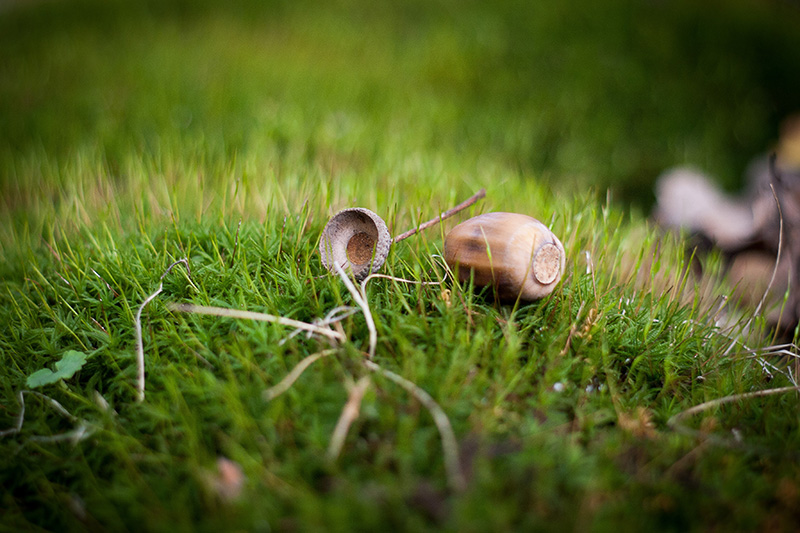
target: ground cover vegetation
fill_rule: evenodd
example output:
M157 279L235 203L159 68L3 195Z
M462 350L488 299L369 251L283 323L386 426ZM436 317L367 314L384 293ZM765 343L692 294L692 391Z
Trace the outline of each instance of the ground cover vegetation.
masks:
M773 343L759 315L735 312L725 286L697 276L682 239L653 229L643 214L656 174L675 163L699 165L733 187L749 157L769 146L798 86L798 13L791 3L740 1L697 6L689 2L562 2L557 6L510 2L229 2L80 2L13 3L0 12L0 468L0 525L29 530L287 530L306 529L595 530L792 529L800 518L797 394L750 394L794 385L794 356L763 348ZM364 205L383 216L394 235L458 203L482 187L487 198L451 220L395 245L382 273L415 281L440 282L444 232L471 214L499 209L536 215L563 239L568 259L564 280L552 295L533 304L501 305L469 283L417 284L374 278L364 288L377 334L373 367L365 365L371 326L341 278L322 269L317 250L320 231L334 211ZM296 334L285 325L176 312L170 303L228 307L312 322L343 305L356 309L337 324L340 343ZM459 450L454 463L428 403L392 376L412 382L445 412ZM337 454L331 454L333 437L347 402L358 410ZM141 317L146 386L139 402L136 317ZM279 396L275 388L300 362L327 349ZM721 272L719 259L703 258L703 273ZM691 408L735 395L736 401Z

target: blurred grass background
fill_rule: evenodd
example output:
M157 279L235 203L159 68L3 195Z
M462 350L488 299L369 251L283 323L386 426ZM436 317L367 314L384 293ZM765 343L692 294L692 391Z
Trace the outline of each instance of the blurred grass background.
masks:
M708 171L730 189L736 187L749 158L769 148L784 117L800 108L800 13L796 4L761 0L694 2L686 1L524 2L518 1L292 2L141 2L77 0L11 3L0 16L0 166L5 209L27 205L16 182L37 175L26 166L69 166L78 156L103 162L112 177L123 180L132 158L152 160L156 168L176 159L233 165L239 153L260 153L273 162L295 157L357 166L359 160L379 161L384 138L410 155L429 148L470 162L487 155L569 192L588 186L602 192L610 186L616 199L648 206L655 177L667 167L685 163Z

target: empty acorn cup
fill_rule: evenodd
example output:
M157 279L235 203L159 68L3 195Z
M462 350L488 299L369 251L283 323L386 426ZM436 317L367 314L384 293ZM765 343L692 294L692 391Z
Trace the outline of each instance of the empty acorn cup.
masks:
M445 259L449 266L458 272L460 281L468 281L472 275L476 286L492 286L501 301L513 301L517 299L528 301L539 299L551 293L562 277L565 266L565 251L562 243L545 225L530 216L514 213L495 212L481 215L471 218L452 229L445 238Z
M385 222L375 213L365 208L348 208L339 212L330 219L323 230L319 247L323 265L330 271L334 271L334 262L338 263L345 271L351 271L353 276L357 281L361 281L370 274L379 270L388 255L392 240Z

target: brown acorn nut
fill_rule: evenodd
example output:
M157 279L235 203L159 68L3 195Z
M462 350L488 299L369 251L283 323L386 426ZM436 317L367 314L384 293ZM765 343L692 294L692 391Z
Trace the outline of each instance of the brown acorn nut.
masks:
M545 225L530 216L515 213L495 212L473 217L453 228L445 238L445 260L451 268L458 271L460 281L468 281L472 273L476 286L493 286L498 297L503 301L513 301L517 299L528 301L539 299L551 293L562 277L565 266L565 252L562 243Z
M350 270L357 281L361 281L370 274L379 270L388 255L392 240L385 222L375 213L365 208L348 208L339 212L330 219L323 230L319 247L323 265L330 271L334 272L334 261L346 271Z

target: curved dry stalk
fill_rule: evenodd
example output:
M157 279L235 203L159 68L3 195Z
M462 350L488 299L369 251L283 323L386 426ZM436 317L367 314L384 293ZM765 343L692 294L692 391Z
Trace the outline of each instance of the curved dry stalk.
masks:
M334 261L333 265L336 272L340 277L355 301L362 311L366 321L369 332L369 347L368 356L370 359L374 357L377 343L377 332L374 320L371 313L368 302L364 294L358 291L346 273L338 263Z
M776 276L782 252L783 244L783 229L784 223L781 205L772 183L770 183L770 189L777 207L779 218L779 231L778 248L774 268L768 285L753 315L757 316L760 312L767 298Z
M364 396L371 383L370 376L362 376L350 389L348 399L343 409L333 432L327 453L328 460L334 461L338 458L344 445L350 427L354 421L358 418L360 411L360 406Z
M315 325L328 325L345 319L360 311L358 308L350 306L340 306L329 311L323 319L314 322Z
M724 404L742 400L779 394L795 391L800 391L800 387L796 386L784 387L731 395L701 403L677 414L671 417L667 422L668 426L678 432L687 435L695 437L700 436L701 432L690 428L681 423L683 420L698 413L705 411ZM730 444L725 441L715 441L720 444Z
M183 263L189 272L189 265L187 257L171 263L161 276L158 288L145 299L138 309L135 318L136 353L137 355L137 401L140 402L144 400L145 395L144 391L145 387L145 367L142 335L141 320L141 315L143 308L159 295L163 289L163 279L177 264Z
M81 422L75 429L59 434L46 436L44 435L31 436L28 440L32 442L47 443L65 441L70 441L74 444L91 435L95 431L85 422Z
M756 360L769 379L774 378L774 374L770 371L770 368L776 372L776 373L784 375L793 385L797 385L795 379L791 376L791 372L785 372L770 363L763 357L757 354L762 349L754 349L749 347L740 339L721 331L716 331L713 333L731 341L733 346L738 344L743 348L744 352L748 354ZM708 361L713 359L708 359L700 365L704 367ZM770 347L762 348L769 353ZM728 354L732 355L736 354Z
M340 306L329 311L323 319L315 319L311 324L320 327L327 326L341 321L358 312L359 312L359 309L351 306ZM280 341L278 345L282 345L289 340L300 334L303 330L297 329ZM306 331L307 337L310 337L311 332Z
M308 356L301 360L279 383L263 392L262 396L265 401L269 401L286 392L310 365L320 358L324 357L336 352L336 349L329 349Z
M366 283L370 280L377 278L387 279L403 283L420 285L424 286L437 285L441 285L444 281L425 281L411 280L407 279L384 274L375 273L366 277L361 283L361 288L363 292L365 289Z
M460 464L458 444L451 424L445 412L427 392L414 383L391 371L383 368L370 360L364 360L365 366L372 371L379 373L402 387L414 397L429 411L440 434L443 451L445 467L449 483L452 489L460 491L466 488L466 479Z
M321 335L337 341L345 341L344 336L333 330L312 324L283 317L263 313L240 310L227 308L189 304L170 303L167 307L172 311L218 316L275 323Z
M800 359L800 355L790 350L798 350L798 346L792 343L768 346L754 350L742 345L745 349L744 353L748 354L750 358L754 358L759 363L770 378L774 375L769 371L768 367L776 372L785 376L794 386L799 386L791 370L791 366L787 366L785 370L782 370L773 364L768 362L760 353L773 356L785 356L796 359Z
M444 263L445 273L441 280L437 281L427 281L411 280L407 279L384 274L376 273L371 274L361 281L361 294L365 297L366 285L368 281L377 278L387 279L402 283L419 285L424 286L435 286L442 285L449 275L453 275L446 263ZM431 258L439 258L442 256L434 255Z
M79 441L91 434L93 430L88 423L71 414L60 402L46 395L35 391L23 390L18 392L17 396L20 407L20 412L17 417L17 420L14 426L6 430L0 431L0 438L20 432L24 422L26 407L24 399L24 394L31 394L39 397L49 404L59 414L72 422L80 422L76 428L70 431L59 434L46 436L44 435L32 436L28 439L32 442L55 442L64 440Z
M363 312L370 332L370 343L368 357L364 362L368 369L381 374L402 387L418 400L431 413L441 437L445 466L450 486L455 490L459 491L465 489L466 481L459 460L458 444L448 417L444 411L427 392L414 383L391 371L384 369L372 361L375 353L377 336L375 326L367 300L364 293L360 293L338 263L334 263L334 268L342 279L354 299Z

